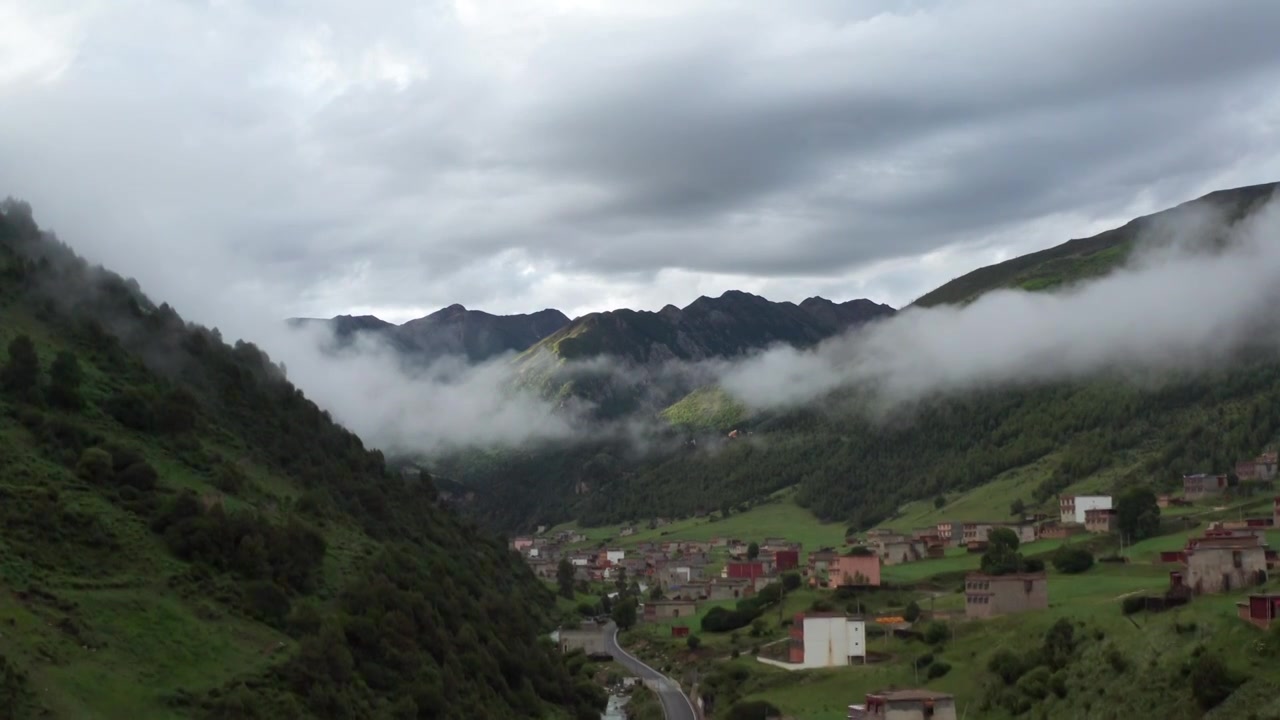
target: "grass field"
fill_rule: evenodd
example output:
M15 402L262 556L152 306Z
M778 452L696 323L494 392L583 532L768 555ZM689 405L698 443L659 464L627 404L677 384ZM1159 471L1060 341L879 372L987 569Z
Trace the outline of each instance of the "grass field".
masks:
M622 548L634 547L642 542L672 540L709 540L714 537L725 537L739 539L745 542L760 541L767 537L782 537L801 543L806 552L825 547L841 547L844 543L846 527L835 523L822 523L809 511L795 504L792 491L782 491L744 512L731 514L728 518L709 517L684 519L650 530L639 526L637 534L618 538L618 527L579 528L571 524L556 526L549 533L561 530L575 530L585 535L588 540L580 545L593 546L603 542Z

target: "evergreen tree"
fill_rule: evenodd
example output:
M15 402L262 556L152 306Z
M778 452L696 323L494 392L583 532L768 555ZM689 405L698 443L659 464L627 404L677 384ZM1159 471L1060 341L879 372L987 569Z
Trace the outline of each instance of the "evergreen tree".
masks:
M573 566L567 558L562 558L557 567L557 582L560 595L568 599L574 599L574 581L575 571Z
M0 371L0 388L7 394L21 401L32 402L39 402L39 358L33 342L27 335L19 335L11 341L8 347L8 360Z
M83 399L81 393L83 374L76 355L70 352L64 351L57 355L50 369L50 375L51 381L48 392L48 399L55 406L72 410L80 409L83 405Z

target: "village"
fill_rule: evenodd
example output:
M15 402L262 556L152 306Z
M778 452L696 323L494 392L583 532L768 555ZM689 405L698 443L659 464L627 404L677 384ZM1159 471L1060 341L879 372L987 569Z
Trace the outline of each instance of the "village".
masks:
M1031 514L1008 520L946 520L904 531L886 527L846 536L843 546L808 548L783 536L758 538L711 536L704 539L646 539L628 543L640 530L632 525L618 527L613 539L592 543L581 531L540 529L537 534L511 539L511 548L521 554L537 576L554 583L563 561L568 563L578 586L608 588L631 582L640 592L639 622L679 639L698 633L707 606L746 600L784 585L869 599L865 613L808 608L784 618L785 638L753 649L756 662L794 672L878 662L872 639L876 633L910 635L914 626L937 617L963 623L1049 609L1055 582L1071 582L1043 568L999 572L965 571L962 580L961 607L907 612L877 606L873 599L881 588L903 586L885 578L903 565L924 568L986 553L994 533L1027 546L1047 541L1068 544L1107 539L1126 542L1119 532L1117 500L1110 495L1060 495L1057 515ZM1166 567L1167 585L1160 591L1132 597L1143 610L1158 612L1190 603L1199 596L1241 592L1266 583L1277 562L1277 552L1268 546L1267 532L1280 528L1280 496L1272 496L1266 514L1208 521L1187 535L1180 548L1160 550L1152 562ZM1278 475L1276 452L1237 463L1234 474L1185 474L1182 494L1157 495L1157 506L1175 518L1247 489L1268 488ZM850 700L848 718L957 718L953 696L921 686L884 688ZM1245 593L1234 606L1239 620L1267 629L1280 611L1280 593ZM602 652L607 623L589 621L560 634L562 651ZM661 533L666 520L651 521L648 534Z

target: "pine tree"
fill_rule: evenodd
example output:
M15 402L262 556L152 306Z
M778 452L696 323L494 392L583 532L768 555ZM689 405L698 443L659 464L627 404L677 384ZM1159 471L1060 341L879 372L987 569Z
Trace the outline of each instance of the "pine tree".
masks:
M11 341L8 347L8 361L0 370L0 388L4 393L21 401L36 402L40 401L39 388L39 359L34 345L29 336L19 335Z
M51 382L48 391L48 399L55 406L71 410L80 409L83 405L83 398L81 394L81 388L83 376L76 354L65 351L57 355L50 369Z

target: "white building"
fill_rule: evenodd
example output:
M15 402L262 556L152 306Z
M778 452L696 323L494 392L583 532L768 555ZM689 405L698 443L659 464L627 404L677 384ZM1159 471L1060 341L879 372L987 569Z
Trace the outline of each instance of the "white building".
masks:
M843 666L865 661L866 653L865 623L861 618L832 613L797 614L791 629L791 645L789 649L790 666L807 669Z
M624 559L625 555L625 550L617 549L606 549L606 558L609 563L617 563Z
M1060 521L1065 524L1070 523L1085 524L1087 511L1098 509L1108 510L1112 508L1112 497L1103 495L1097 496L1060 496Z

